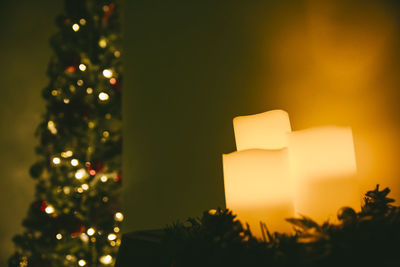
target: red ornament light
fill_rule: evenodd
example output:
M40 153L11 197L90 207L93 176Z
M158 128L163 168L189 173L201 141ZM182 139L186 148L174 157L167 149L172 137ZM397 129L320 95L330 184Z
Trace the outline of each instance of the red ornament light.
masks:
M41 207L40 206L41 211L43 211L44 212L47 206L47 202L45 201L43 201Z
M67 69L67 71L73 73L71 72L75 72L76 68L75 66L68 66Z
M115 85L117 82L118 81L114 78L112 78L109 80L110 84Z

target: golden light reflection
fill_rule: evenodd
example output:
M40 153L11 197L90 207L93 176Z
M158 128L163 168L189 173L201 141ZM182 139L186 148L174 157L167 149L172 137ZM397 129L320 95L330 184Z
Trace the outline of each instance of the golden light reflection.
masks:
M272 25L280 30L274 31L274 37L265 39L263 60L272 73L261 78L258 85L263 93L260 98L274 107L278 106L289 111L294 122L293 128L300 129L325 124L352 126L353 131L359 178L363 192L372 189L378 183L391 189L393 198L400 199L400 168L397 151L400 146L399 87L398 69L392 67L398 57L397 46L399 42L398 31L400 26L395 19L395 9L390 9L388 2L372 1L328 1L309 0L304 2L304 10L294 8L292 13L287 6L285 11L266 20L263 30L261 26L259 35L265 35L265 30Z

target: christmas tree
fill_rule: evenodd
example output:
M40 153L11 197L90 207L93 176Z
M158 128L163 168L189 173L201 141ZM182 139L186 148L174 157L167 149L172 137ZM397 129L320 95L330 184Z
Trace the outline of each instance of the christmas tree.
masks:
M114 264L117 250L120 243L120 232L119 225L123 218L120 208L119 195L121 179L121 97L122 67L120 57L121 36L117 3L111 0L65 0L65 13L57 17L56 22L59 30L50 40L53 51L48 70L49 84L42 92L47 104L42 122L36 131L40 141L36 151L39 160L31 167L30 174L37 183L34 200L23 223L25 229L24 233L13 237L17 250L9 260L10 266L44 267L49 266L109 266Z

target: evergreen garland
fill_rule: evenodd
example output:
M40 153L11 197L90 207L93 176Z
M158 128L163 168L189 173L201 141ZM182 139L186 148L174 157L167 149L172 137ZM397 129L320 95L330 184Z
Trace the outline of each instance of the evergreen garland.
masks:
M190 218L186 223L177 223L165 229L165 235L162 241L162 266L180 267L211 266L230 266L253 267L269 266L273 267L290 266L308 267L339 266L359 266L394 267L400 266L400 208L391 204L394 200L387 197L390 190L386 188L380 192L378 185L375 190L366 193L361 211L357 213L352 208L346 207L339 210L338 214L339 224L334 224L326 222L321 225L307 217L286 219L294 226L295 233L291 235L278 233L267 233L266 240L259 240L254 237L249 229L242 224L230 210L221 209L211 212L205 212L201 218L197 219Z

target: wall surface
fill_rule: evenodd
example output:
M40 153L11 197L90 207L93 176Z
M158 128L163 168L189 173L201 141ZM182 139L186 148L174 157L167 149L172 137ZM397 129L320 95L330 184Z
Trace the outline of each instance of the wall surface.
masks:
M127 219L124 231L161 227L177 219L200 215L203 210L224 205L224 199L221 154L235 150L232 123L232 117L281 108L289 112L294 130L324 124L345 125L353 128L360 180L363 191L370 189L377 183L391 187L393 197L400 198L400 167L398 163L400 142L400 112L398 103L400 99L399 8L396 1L266 1L175 1L154 0L150 1L125 1L125 35L124 134L124 196Z
M12 236L22 231L21 221L26 215L27 209L33 197L34 189L34 183L28 172L31 164L35 161L34 148L37 144L34 134L36 128L40 121L40 114L44 111L43 102L41 98L41 90L47 84L46 72L51 52L48 41L51 34L55 32L54 20L56 15L62 10L62 1L47 0L38 2L27 0L16 1L8 0L1 3L0 14L0 33L1 37L0 48L0 56L1 60L0 69L0 95L0 202L0 267L7 266L7 259L14 250L14 246L12 242Z

